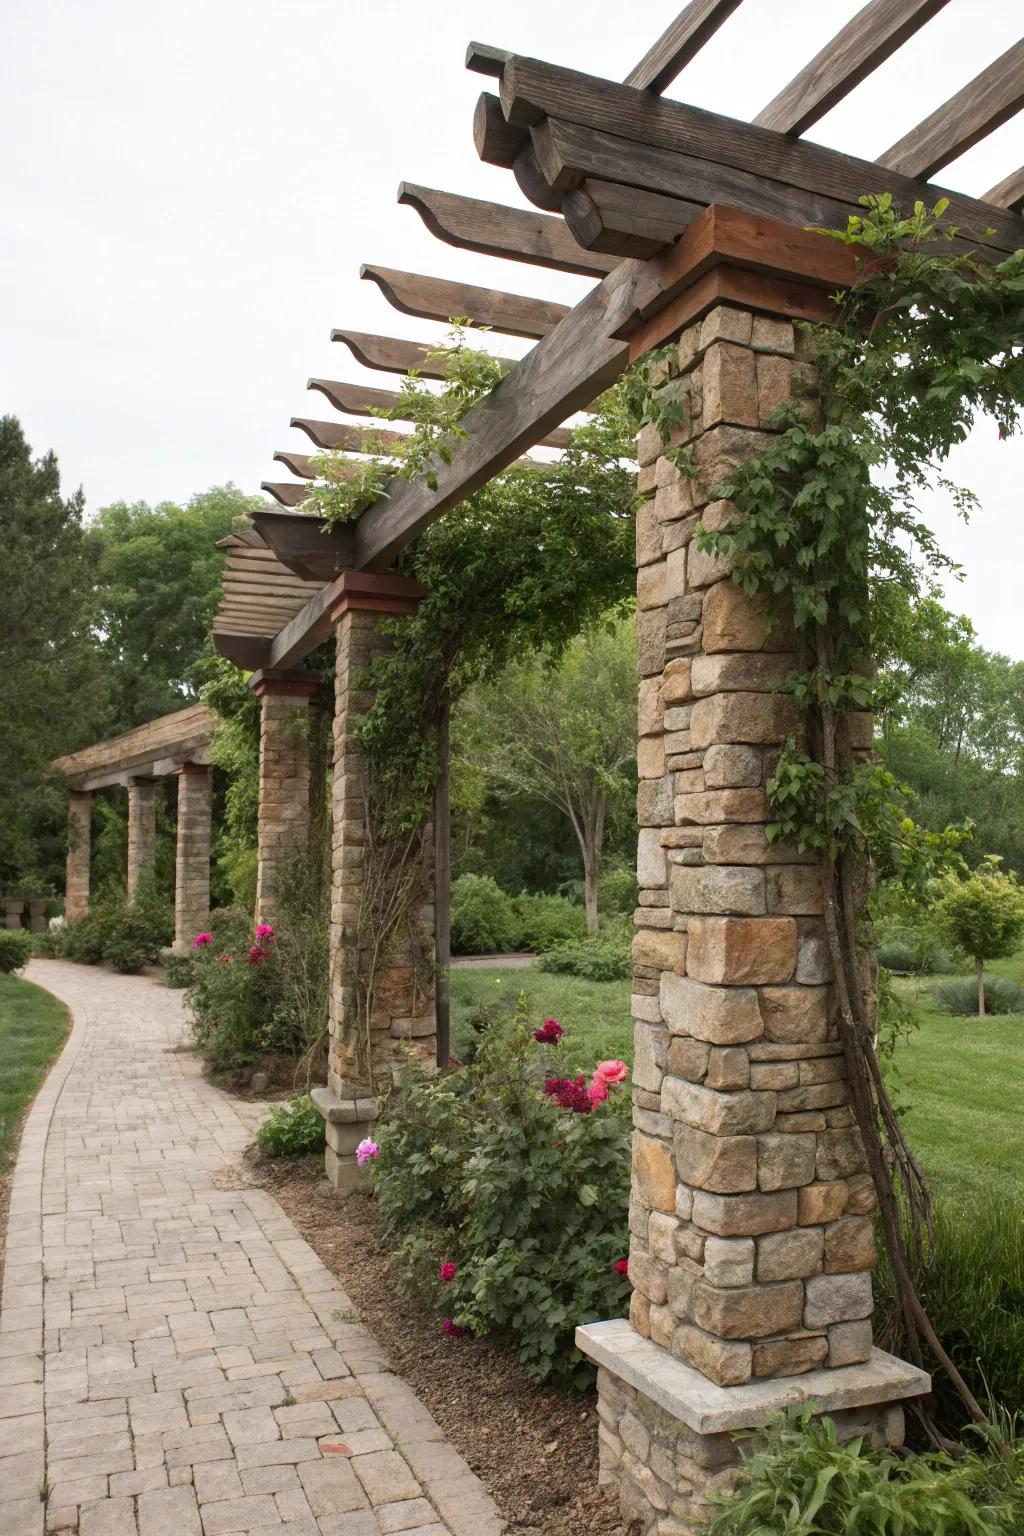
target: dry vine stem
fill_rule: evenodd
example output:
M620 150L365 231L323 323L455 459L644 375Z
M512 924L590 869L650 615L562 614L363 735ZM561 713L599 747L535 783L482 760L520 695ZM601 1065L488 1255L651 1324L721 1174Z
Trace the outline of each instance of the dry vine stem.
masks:
M836 989L837 1015L853 1108L879 1201L879 1215L895 1280L897 1305L904 1327L906 1346L916 1364L922 1364L922 1338L949 1377L975 1423L986 1423L988 1418L939 1339L916 1290L911 1273L907 1241L893 1166L897 1169L915 1251L919 1257L930 1251L933 1240L932 1202L926 1175L909 1147L892 1104L875 1051L871 1001L873 994L865 950L857 939L857 919L870 883L870 870L865 856L848 848L835 855L827 850L821 858L825 929ZM811 717L812 750L824 769L822 803L839 776L838 712L823 701ZM815 633L818 666L830 669L834 660L827 633L819 626Z

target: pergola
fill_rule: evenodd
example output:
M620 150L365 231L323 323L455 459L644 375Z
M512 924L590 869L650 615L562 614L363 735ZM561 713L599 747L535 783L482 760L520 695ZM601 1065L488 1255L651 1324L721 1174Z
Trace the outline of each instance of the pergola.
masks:
M396 482L345 529L328 530L301 510L317 468L306 454L275 454L297 479L263 484L282 509L255 513L255 531L235 541L213 637L220 652L253 671L264 702L260 795L285 809L303 769L280 745L306 694L301 658L334 633L337 642L334 795L331 1047L328 1088L317 1095L327 1123L327 1171L339 1186L355 1179L354 1151L375 1111L357 1071L355 983L365 846L366 770L349 722L365 701L365 664L384 644L377 616L413 611L420 593L393 570L397 556L428 526L536 445L565 446L570 421L636 359L669 342L698 481L681 476L651 428L640 435L637 527L640 773L631 1257L632 1317L580 1329L579 1346L599 1364L602 1473L644 1535L688 1532L736 1457L728 1430L762 1423L771 1411L800 1400L895 1444L902 1436L901 1402L928 1389L927 1376L871 1344L872 1189L847 1095L822 931L820 876L811 858L767 844L765 778L796 717L777 685L794 658L768 641L755 604L731 582L728 563L691 543L694 526L729 514L705 492L728 466L757 451L781 401L814 386L813 350L795 322L829 320L832 294L855 274L850 251L807 226L843 227L864 194L890 192L902 206L946 198L962 244L995 261L1024 246L1024 166L978 200L930 180L1024 105L1024 41L1018 42L873 163L811 142L802 135L943 9L946 0L873 0L749 123L661 97L741 0L693 0L620 83L473 43L466 64L495 83L478 100L473 135L480 157L509 171L535 212L403 183L398 194L445 244L596 279L575 307L379 266L362 268L396 310L445 323L454 315L536 344L464 418L465 433L435 479ZM359 457L368 443L357 419L394 403L394 393L316 377L308 382L341 416L292 419L316 444ZM383 1040L434 1047L434 986L400 954L374 1032ZM331 332L367 368L437 375L422 344L342 329ZM870 719L863 719L859 750L870 748Z

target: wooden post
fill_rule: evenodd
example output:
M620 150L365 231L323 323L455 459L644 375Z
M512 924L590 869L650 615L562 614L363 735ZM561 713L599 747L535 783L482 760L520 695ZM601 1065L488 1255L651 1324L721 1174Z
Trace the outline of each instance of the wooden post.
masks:
M451 954L451 829L450 806L450 703L447 696L442 704L438 725L438 775L435 789L434 812L435 928L435 949L437 970L435 1000L437 1036L437 1063L440 1068L446 1067L450 1056L450 999L449 970Z

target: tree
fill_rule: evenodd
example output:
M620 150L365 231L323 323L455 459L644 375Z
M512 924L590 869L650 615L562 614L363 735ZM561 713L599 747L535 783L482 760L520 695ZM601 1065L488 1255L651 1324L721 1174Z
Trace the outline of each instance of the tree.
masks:
M23 882L43 884L56 878L63 856L64 802L46 778L49 761L87 733L96 706L96 674L89 627L91 574L82 523L82 492L62 497L58 461L51 451L35 460L16 417L0 417L0 539L4 552L5 579L0 585L0 728L0 887Z
M248 511L263 502L228 484L193 496L185 507L167 501L152 507L144 502L113 504L100 510L87 532L96 565L96 621L98 650L109 676L110 732L127 729L184 706L198 696L197 662L211 654L209 631L221 592L225 552L216 546Z
M1013 876L1003 874L998 867L998 860L990 858L966 881L949 880L936 905L936 918L946 939L974 958L978 985L978 1017L985 1016L984 963L988 960L1007 957L1014 952L1024 932L1024 891Z
M534 658L512 664L497 682L474 689L457 713L456 750L480 766L493 786L510 797L527 796L546 802L570 821L582 860L588 933L596 933L598 920L597 895L608 809L635 790L636 720L635 643L631 619L585 633L570 644L556 667Z

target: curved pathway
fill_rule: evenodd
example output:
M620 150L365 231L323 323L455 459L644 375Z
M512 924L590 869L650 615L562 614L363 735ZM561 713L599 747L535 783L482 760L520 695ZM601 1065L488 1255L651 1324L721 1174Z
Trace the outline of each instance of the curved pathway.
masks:
M496 1536L505 1528L485 1490L410 1389L394 1374L340 1286L267 1192L247 1187L237 1161L264 1109L234 1102L201 1078L197 1059L186 1047L181 995L149 980L56 961L33 961L26 975L70 1005L74 1030L27 1118L13 1181L0 1326L0 1534L18 1536L77 1530L84 1536L335 1536Z

